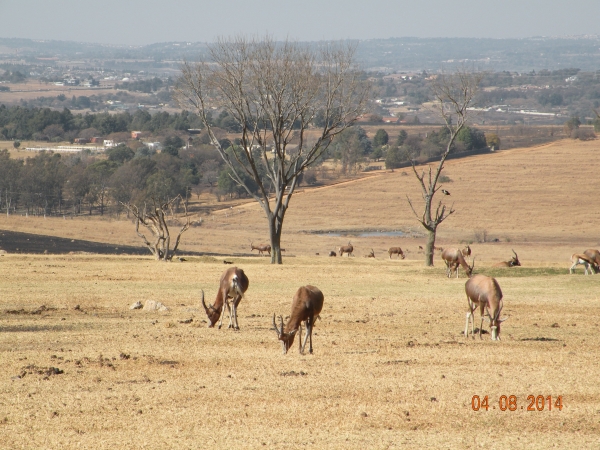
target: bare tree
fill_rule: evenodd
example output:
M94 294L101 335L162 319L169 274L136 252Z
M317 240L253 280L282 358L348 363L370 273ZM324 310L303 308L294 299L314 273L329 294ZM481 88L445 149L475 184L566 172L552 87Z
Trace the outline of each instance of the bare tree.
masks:
M181 235L190 228L190 223L186 203L180 195L167 202L161 203L153 199L153 204L151 208L146 205L140 210L136 205L121 203L135 218L136 228L136 232L153 255L157 261L171 261L177 250L180 242ZM171 211L175 203L182 204L186 221L180 230L175 240L175 244L172 250L170 249L171 241L170 231L167 222L167 213ZM144 234L140 232L140 225L142 225L153 235L153 242L149 241Z
M428 166L428 171L422 170L419 175L413 160L412 168L415 175L420 184L424 203L422 215L417 212L411 200L407 195L408 203L418 220L427 231L427 241L425 249L425 266L433 266L433 258L437 227L454 212L453 206L447 207L441 199L435 207L433 201L435 195L441 186L437 185L439 177L444 167L444 163L450 152L457 135L467 122L469 114L468 108L478 90L479 84L483 75L479 73L470 73L465 70L461 70L449 75L440 75L432 82L432 88L435 99L435 107L450 133L449 140L435 172L432 171L432 165Z
M209 47L210 60L194 64L184 63L176 89L176 97L181 107L194 109L199 113L212 144L219 152L229 169L232 179L258 201L267 216L272 250L271 263L282 263L280 243L284 217L300 176L305 169L317 161L334 137L353 124L365 110L368 97L368 84L362 79L354 61L355 46L343 44L329 44L314 48L287 41L279 43L270 38L256 39L238 37L226 40L221 39ZM210 122L210 113L215 108L227 111L241 130L240 144L226 148L216 137Z

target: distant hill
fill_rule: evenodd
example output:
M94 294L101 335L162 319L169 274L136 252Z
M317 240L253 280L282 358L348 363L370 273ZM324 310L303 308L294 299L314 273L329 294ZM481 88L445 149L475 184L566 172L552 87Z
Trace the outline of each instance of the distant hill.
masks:
M586 71L596 70L600 65L600 36L583 36L579 37L535 37L519 39L431 38L414 38L408 37L359 41L358 59L368 70L405 71L436 70L443 67L449 68L456 64L465 64L480 69L494 71L526 71L546 69L553 70L573 67ZM41 61L37 58L84 59L129 60L151 60L157 65L185 59L193 60L206 53L206 43L192 42L165 42L142 46L122 46L61 41L0 38L0 68L3 61L20 59L30 64Z

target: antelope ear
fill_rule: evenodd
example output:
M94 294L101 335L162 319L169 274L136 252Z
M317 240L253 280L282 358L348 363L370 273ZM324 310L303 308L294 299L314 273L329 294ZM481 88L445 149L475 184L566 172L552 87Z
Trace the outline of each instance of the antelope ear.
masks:
M287 334L290 336L295 336L295 334L296 334L298 330L294 330L290 332Z

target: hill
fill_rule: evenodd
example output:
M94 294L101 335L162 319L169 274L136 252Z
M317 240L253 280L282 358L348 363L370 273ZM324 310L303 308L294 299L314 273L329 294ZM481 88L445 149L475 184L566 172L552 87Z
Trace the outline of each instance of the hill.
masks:
M595 232L600 212L590 207L590 198L594 198L598 188L592 183L583 182L595 178L595 165L591 163L597 158L597 142L562 141L533 148L516 149L448 161L444 173L451 181L443 185L452 195L443 199L454 206L456 211L439 229L437 246L453 246L473 241L475 253L480 261L492 261L510 256L512 247L518 252L522 260L557 261L564 265L571 253L599 245ZM379 171L361 179L323 187L301 189L293 198L284 223L283 244L287 256L324 254L351 239L359 255L367 254L372 247L378 257L391 246L398 245L409 250L408 258L420 260L418 245L424 245L420 227L406 201L407 195L418 204L421 199L417 183L410 169ZM263 212L256 203L249 202L233 207L223 205L224 209L202 216L203 226L190 229L183 237L181 251L228 255L250 253L250 242L268 242L268 228ZM1 215L0 222L1 229L121 245L141 246L130 221L124 219L79 217L71 220ZM403 237L381 236L359 236L364 231L396 231L407 233ZM200 203L209 201L201 198Z

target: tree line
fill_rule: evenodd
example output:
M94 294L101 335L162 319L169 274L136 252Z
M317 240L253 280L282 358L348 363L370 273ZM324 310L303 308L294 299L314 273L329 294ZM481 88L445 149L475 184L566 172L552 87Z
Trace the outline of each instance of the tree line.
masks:
M29 108L21 106L8 106L1 104L0 109L0 139L9 140L28 140L51 141L73 140L78 137L106 136L113 133L120 132L134 131L165 132L183 130L203 127L197 115L186 111L179 113L158 112L152 115L147 111L140 109L133 113L127 112L112 114L105 112L93 114L73 114L67 107L60 111L47 108Z
M165 140L167 150L159 153L150 151L147 147L141 147L136 151L123 144L107 150L105 157L98 157L87 152L64 156L58 153L42 152L35 156L24 159L11 158L7 149L0 150L0 209L5 213L58 215L77 214L121 214L124 210L124 204L141 204L153 202L166 203L180 195L186 201L190 198L193 188L201 182L203 172L206 176L212 172L218 173L222 164L216 151L210 147L187 149L181 147L182 138L172 137Z

